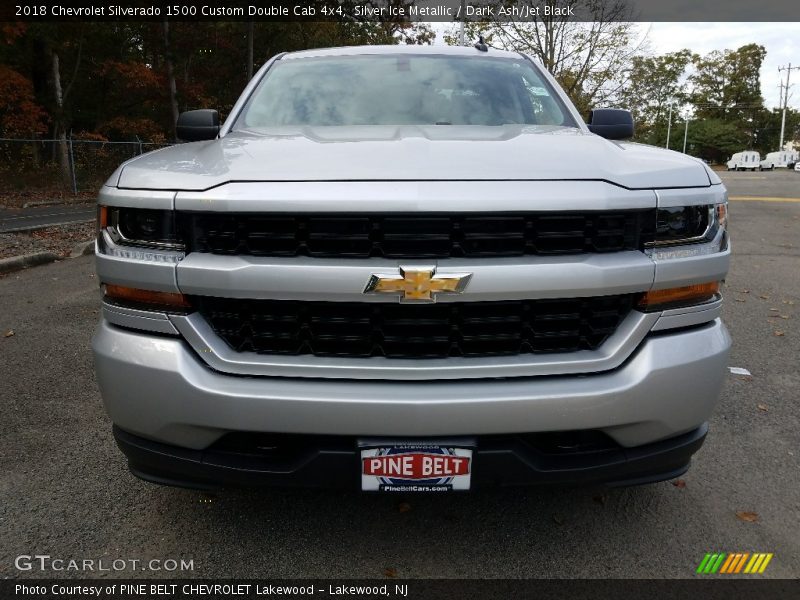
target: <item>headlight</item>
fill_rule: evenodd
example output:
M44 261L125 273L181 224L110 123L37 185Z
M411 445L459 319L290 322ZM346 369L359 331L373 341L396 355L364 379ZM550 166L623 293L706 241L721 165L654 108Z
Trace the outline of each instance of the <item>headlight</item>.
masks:
M175 211L104 206L98 206L97 234L98 248L101 253L122 258L155 262L179 262L184 256L184 244L178 229Z
M645 244L647 254L657 260L680 258L710 254L722 251L727 248L727 202L718 204L661 208L657 212L657 221L654 241Z
M132 246L141 246L174 250L183 249L183 244L178 235L174 211L115 207L104 207L100 206L98 223L101 230L105 230L116 244Z

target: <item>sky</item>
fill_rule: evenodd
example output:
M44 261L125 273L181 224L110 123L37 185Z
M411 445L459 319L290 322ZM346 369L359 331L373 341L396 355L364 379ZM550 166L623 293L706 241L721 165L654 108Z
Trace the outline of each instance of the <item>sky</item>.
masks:
M647 36L653 54L662 54L688 48L697 54L705 54L713 50L734 49L749 43L758 43L766 48L767 54L761 70L761 86L766 105L770 108L783 106L779 99L779 87L780 75L785 79L786 72L778 73L778 66L786 67L790 62L795 66L800 66L800 23L671 23L659 22L639 24L643 35L649 29ZM791 74L788 105L800 110L800 70L793 70Z
M779 96L779 66L786 66L790 63L800 67L800 23L763 23L745 22L687 23L657 22L653 23L636 23L642 37L646 36L650 53L657 55L687 48L698 54L706 54L713 50L735 49L749 43L758 43L766 48L767 54L761 70L762 95L768 108L783 106ZM789 106L800 110L800 69L791 72L789 96ZM454 25L445 23L431 23L437 34L436 44L443 44L442 34ZM781 73L785 81L786 72Z

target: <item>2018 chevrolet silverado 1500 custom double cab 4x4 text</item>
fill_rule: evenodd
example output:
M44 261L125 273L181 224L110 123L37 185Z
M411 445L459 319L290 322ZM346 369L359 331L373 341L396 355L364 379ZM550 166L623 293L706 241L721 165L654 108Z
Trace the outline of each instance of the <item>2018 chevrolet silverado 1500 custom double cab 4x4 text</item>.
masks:
M96 270L105 289L101 321L93 341L97 378L117 441L134 474L149 481L202 488L230 485L291 484L405 491L457 490L482 485L549 483L633 484L661 480L682 474L707 434L707 423L722 385L731 338L720 320L720 285L729 265L726 188L702 162L678 153L620 141L633 133L629 112L595 109L587 125L551 76L524 54L469 48L396 46L313 50L275 56L252 79L222 126L215 110L181 114L177 132L187 143L145 154L122 164L100 191Z

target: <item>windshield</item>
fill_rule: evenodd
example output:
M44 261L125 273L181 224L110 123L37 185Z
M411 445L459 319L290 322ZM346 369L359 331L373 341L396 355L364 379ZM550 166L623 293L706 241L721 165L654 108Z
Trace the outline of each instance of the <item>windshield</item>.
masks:
M577 126L563 105L529 60L519 59L465 56L388 54L382 55L335 56L277 61L269 70L237 119L236 128L258 128L288 126L414 125L488 125L523 124Z

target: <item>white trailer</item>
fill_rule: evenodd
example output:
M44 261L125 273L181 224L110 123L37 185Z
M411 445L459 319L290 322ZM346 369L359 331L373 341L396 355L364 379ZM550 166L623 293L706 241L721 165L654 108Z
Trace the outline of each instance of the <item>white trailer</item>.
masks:
M735 153L727 163L727 170L750 170L754 171L760 167L760 154L756 151L744 151Z
M760 163L760 170L772 170L776 168L788 168L798 162L798 152L793 150L782 150L768 153L764 159Z

